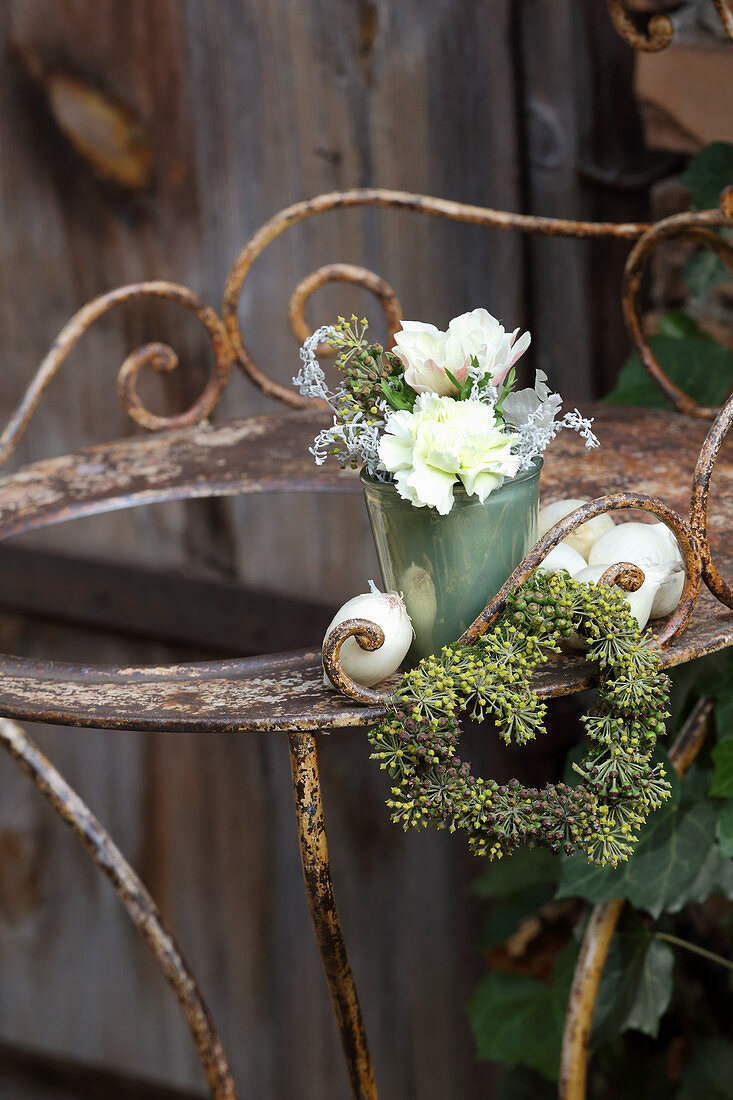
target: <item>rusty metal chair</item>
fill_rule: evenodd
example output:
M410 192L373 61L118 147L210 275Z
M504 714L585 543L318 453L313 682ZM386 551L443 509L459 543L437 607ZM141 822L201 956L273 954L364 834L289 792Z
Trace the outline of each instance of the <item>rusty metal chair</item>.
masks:
M561 437L544 461L544 495L590 497L590 509L562 520L526 559L483 615L484 626L499 610L507 590L528 574L549 548L590 515L621 507L652 511L671 524L685 551L687 578L682 603L661 630L665 665L675 665L733 644L733 591L721 575L733 572L733 545L723 544L715 564L708 536L707 501L714 465L725 483L733 478L733 459L719 452L733 417L733 397L720 411L700 406L668 380L642 332L638 298L641 272L649 255L659 242L684 235L716 251L733 270L733 248L713 230L733 226L733 198L725 193L720 209L672 217L655 225L576 222L504 213L401 192L362 190L326 195L288 208L265 225L239 256L227 280L222 318L186 288L157 281L115 289L86 306L64 327L0 438L0 463L10 454L53 376L88 325L120 302L150 296L177 302L197 315L212 340L216 364L201 396L185 414L157 417L140 402L135 385L143 365L165 372L176 366L176 354L164 344L149 343L127 357L118 377L120 399L133 421L153 433L93 447L79 453L36 463L0 480L0 538L107 510L169 500L281 490L359 493L359 482L352 472L311 466L306 449L326 414L267 376L249 356L239 327L237 305L244 281L259 253L286 228L322 211L353 206L393 207L500 229L573 237L617 237L634 242L626 268L623 312L645 366L677 411L591 406L604 446L578 460L582 443ZM283 733L289 737L296 816L307 897L342 1042L353 1097L377 1097L359 1004L334 901L318 771L316 733L351 726L369 726L382 714L387 690L360 689L343 674L338 661L339 643L351 633L371 645L379 644L372 623L354 621L332 639L325 666L340 693L324 689L319 649L265 657L154 667L80 666L0 655L0 740L109 877L182 1006L214 1099L233 1100L237 1094L227 1059L197 984L149 894L91 812L17 724L18 719L100 728L176 731ZM375 274L351 265L328 265L301 282L290 303L291 322L299 339L309 335L303 311L312 290L334 279L355 282L373 292L385 308L390 332L402 315L396 293ZM212 427L209 420L235 363L265 393L293 410ZM544 667L536 685L545 698L580 691L591 684L583 659L560 658ZM587 1044L576 1014L568 1019L561 1096L582 1098ZM668 20L653 19L644 35L627 18L620 0L608 0L618 30L638 48L660 48L670 39ZM583 959L600 974L616 917L605 913L602 936L591 921ZM725 501L712 526L725 532L733 516L733 504ZM713 0L732 39L733 15L726 0ZM267 472L263 474L262 451L268 452Z

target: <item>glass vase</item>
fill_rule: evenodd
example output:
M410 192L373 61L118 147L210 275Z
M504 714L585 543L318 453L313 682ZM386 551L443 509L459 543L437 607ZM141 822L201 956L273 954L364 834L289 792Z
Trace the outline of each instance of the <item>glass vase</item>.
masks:
M399 496L395 485L378 481L362 471L361 480L385 590L401 592L416 633L406 661L409 666L458 639L496 593L536 541L541 459L535 459L531 468L506 481L482 502L457 485L454 490L454 504L449 514L443 517L432 507L417 508Z

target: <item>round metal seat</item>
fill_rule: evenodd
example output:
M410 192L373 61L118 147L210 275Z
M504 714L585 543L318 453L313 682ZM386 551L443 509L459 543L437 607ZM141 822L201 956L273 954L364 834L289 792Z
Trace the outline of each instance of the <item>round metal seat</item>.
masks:
M0 713L11 717L89 727L189 731L292 731L369 725L381 714L380 706L362 706L322 685L321 653L315 648L290 654L162 667L89 667L11 657L0 657ZM307 412L280 416L263 416L218 427L197 427L113 443L33 465L0 481L0 538L84 515L165 500L283 490L361 492L357 475L331 467L318 468L308 461L307 446L324 414ZM602 446L588 453L575 435L560 436L546 456L542 479L543 500L574 497L596 498L613 491L632 489L660 498L683 515L688 510L693 471L708 425L669 412L598 405L590 408ZM674 665L727 646L733 641L733 613L704 590L689 623L665 648L665 664ZM541 670L537 683L542 696L561 695L588 687L591 681L583 658L559 658ZM711 519L713 543L716 529L725 530L725 491L733 479L733 458L720 455L714 474L724 491ZM733 574L733 548L724 543L715 554L723 575ZM276 456L271 475L262 474L262 449Z

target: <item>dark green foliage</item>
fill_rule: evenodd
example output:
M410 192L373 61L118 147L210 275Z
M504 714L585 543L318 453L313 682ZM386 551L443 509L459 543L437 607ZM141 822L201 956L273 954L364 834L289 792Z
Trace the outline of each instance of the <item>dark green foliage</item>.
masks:
M672 381L701 404L716 406L722 403L733 384L733 351L704 336L681 336L659 335L650 338L649 342L661 365ZM614 388L605 400L613 404L673 408L647 373L638 355L633 353L622 368Z
M716 253L708 250L694 253L686 262L684 268L685 279L691 294L697 297L702 297L729 281L732 277L727 267Z
M577 954L577 945L570 943L557 960L551 985L523 975L494 972L488 974L478 987L469 1007L470 1018L479 1056L488 1060L499 1060L510 1065L524 1065L551 1079L557 1078L565 1010Z
M733 865L721 855L716 842L717 807L712 800L699 796L691 776L680 798L678 784L675 796L647 823L636 850L621 868L594 867L577 860L564 860L557 897L580 896L593 903L603 902L618 897L626 898L633 905L658 917L664 912L677 912L689 903L701 901L715 893L733 898Z
M717 1038L710 1038L699 1044L686 1066L680 1088L674 1100L731 1100L733 1096L733 1045L728 1041Z
M689 190L694 207L699 210L711 209L718 206L721 191L727 186L733 184L733 145L726 142L713 142L691 160L686 170L681 177L681 181Z
M629 899L612 944L595 1008L588 1100L733 1100L733 1044L731 1040L731 979L725 961L733 956L733 912L723 899L733 899L733 649L673 670L672 729L678 728L700 695L714 698L717 744L705 748L681 785L668 767L672 796L645 824L634 852L616 867L605 867L535 848L484 868L474 892L495 902L484 931L483 946L502 944L539 906L545 906L555 883L557 904L567 906L572 920L577 897L591 904L619 897ZM559 960L549 986L516 973L493 973L482 983L471 1006L471 1019L480 1055L513 1066L502 1079L497 1093L501 1100L541 1100L555 1094L546 1079L557 1072L559 1045L558 1017L567 1004L568 978ZM701 404L720 405L733 385L733 353L715 341L681 310L667 312L651 345L670 378ZM718 142L694 158L682 178L697 209L717 208L721 189L733 182L733 145ZM609 401L620 404L670 408L634 354L624 367ZM702 297L731 276L711 252L698 252L685 265L691 293ZM584 750L580 745L570 752L566 780ZM690 945L687 951L659 937L670 932ZM692 953L693 948L712 951L718 962ZM561 959L573 956L576 946L570 943ZM664 759L657 747L653 760ZM575 939L583 934L582 918Z
M657 939L633 911L627 911L614 937L605 967L597 999L593 1023L593 1045L611 1040L627 1029L635 1029L653 1037L657 1036L661 1018L669 1006L672 993L674 954L669 944Z

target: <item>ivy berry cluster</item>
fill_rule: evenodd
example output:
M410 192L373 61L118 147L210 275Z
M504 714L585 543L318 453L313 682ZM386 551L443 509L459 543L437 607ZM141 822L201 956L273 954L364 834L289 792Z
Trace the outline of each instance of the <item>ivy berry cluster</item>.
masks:
M472 852L497 859L526 843L572 854L583 851L592 862L614 866L629 858L646 817L672 792L662 764L651 761L656 738L664 733L670 681L661 670L661 652L651 632L642 633L623 596L615 588L575 582L564 571L550 577L538 572L509 596L505 610L493 626L471 646L447 646L406 673L392 697L384 720L370 733L371 755L394 782L387 804L393 821L406 828L428 826L465 831ZM546 706L531 686L532 675L552 652L559 652L561 638L579 637L587 648L586 658L598 668L597 706L581 719L590 742L587 754L574 768L580 780L574 785L558 783L539 789L477 777L458 755L462 711L479 720L491 718L506 743L525 744L545 731Z
M415 399L415 393L406 384L403 377L405 366L396 354L386 351L380 343L367 341L366 332L368 323L365 317L359 321L353 314L348 322L343 316L338 318L330 342L339 353L336 360L336 366L343 374L350 400L367 419L383 415L380 407L385 401L391 410L411 409Z

